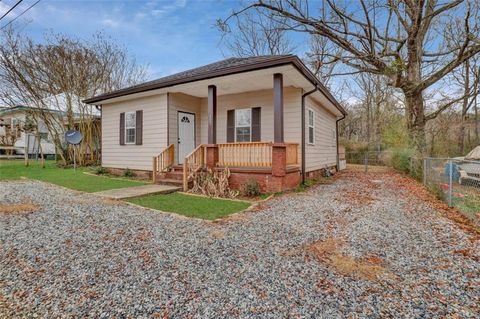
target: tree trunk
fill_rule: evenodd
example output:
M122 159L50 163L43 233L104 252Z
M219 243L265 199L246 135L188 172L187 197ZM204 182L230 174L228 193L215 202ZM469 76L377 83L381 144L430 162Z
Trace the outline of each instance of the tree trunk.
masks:
M406 113L407 123L407 127L411 143L415 151L415 155L420 158L427 156L427 147L425 131L426 121L424 111L424 101L423 96L421 91L417 91L411 92L405 92Z
M430 146L430 155L433 156L435 148L434 149L435 141L435 134L433 131L432 134L430 135L432 135L430 143L431 143Z
M477 96L474 105L475 123L475 134L476 144L480 144L480 137L479 126L478 109L477 100L478 102L478 98Z
M459 150L461 155L464 155L465 147L465 124L467 115L468 103L469 97L468 99L469 85L469 75L470 69L468 59L465 63L464 68L465 72L464 91L465 96L463 99L461 118L459 134Z

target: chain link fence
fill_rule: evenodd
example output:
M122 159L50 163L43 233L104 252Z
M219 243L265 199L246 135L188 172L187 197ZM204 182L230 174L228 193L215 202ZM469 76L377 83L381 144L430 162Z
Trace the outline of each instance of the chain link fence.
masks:
M361 165L364 169L367 173L373 166L388 166L388 159L390 155L388 151L360 151L358 152L345 152L345 156L347 164Z
M460 159L444 158L425 158L423 161L423 183L440 198L446 201L450 207L456 207L469 218L480 222L480 161L472 161Z
M406 153L402 154L397 152L387 151L363 151L351 152L345 154L346 161L349 166L359 168L366 172L373 171L377 171L381 168L392 167L410 175L420 181L426 186L439 198L447 202L450 207L456 207L466 216L477 223L480 223L480 161L465 160L458 158L418 158Z

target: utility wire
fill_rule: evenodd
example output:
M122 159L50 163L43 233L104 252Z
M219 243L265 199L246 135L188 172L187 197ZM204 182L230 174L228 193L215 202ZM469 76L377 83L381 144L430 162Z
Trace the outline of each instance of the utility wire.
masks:
M38 0L30 6L21 13L16 17L10 21L2 27L1 26L0 30L2 30L19 18L25 13L32 8L42 0Z
M19 5L23 0L20 0L11 8L1 17L0 16L0 20L1 20L12 11L15 7Z

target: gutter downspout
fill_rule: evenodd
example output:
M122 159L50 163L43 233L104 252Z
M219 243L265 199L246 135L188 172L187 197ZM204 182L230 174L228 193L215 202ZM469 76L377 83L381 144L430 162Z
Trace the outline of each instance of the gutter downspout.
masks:
M347 115L342 113L342 117L336 120L336 151L337 159L336 163L337 167L337 173L339 170L339 141L338 136L339 138L338 128L338 124L341 120L345 119L346 116Z
M311 90L302 94L301 103L301 123L302 127L301 132L302 133L301 140L301 151L302 173L302 184L304 184L306 179L306 175L305 168L306 164L305 157L306 150L305 137L305 98L309 95L313 93L318 90L318 86L316 84L314 88L314 89ZM338 158L338 146L337 148L337 160ZM337 142L338 144L338 140L337 138Z

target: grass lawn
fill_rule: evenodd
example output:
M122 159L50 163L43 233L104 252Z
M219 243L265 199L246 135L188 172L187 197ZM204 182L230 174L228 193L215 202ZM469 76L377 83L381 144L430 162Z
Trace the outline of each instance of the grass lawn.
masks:
M75 173L72 168L60 168L56 166L55 161L46 161L46 167L42 169L40 161L31 160L30 165L26 167L23 160L0 160L0 180L17 180L23 177L31 179L43 181L73 189L86 192L94 192L112 189L136 186L148 184L145 182L116 178L117 179L101 176L95 176L84 174L84 172L90 172L90 168L78 168Z
M162 195L153 195L129 199L126 201L139 205L167 212L171 212L183 215L189 217L194 217L203 219L212 220L226 216L243 210L249 207L251 203L245 202L228 200L202 197L178 193L172 193L174 194Z
M478 226L480 226L480 191L473 187L467 187L458 185L456 189L454 186L454 191L460 193L465 197L455 197L454 195L453 201L453 205L463 214L468 218L474 222Z

